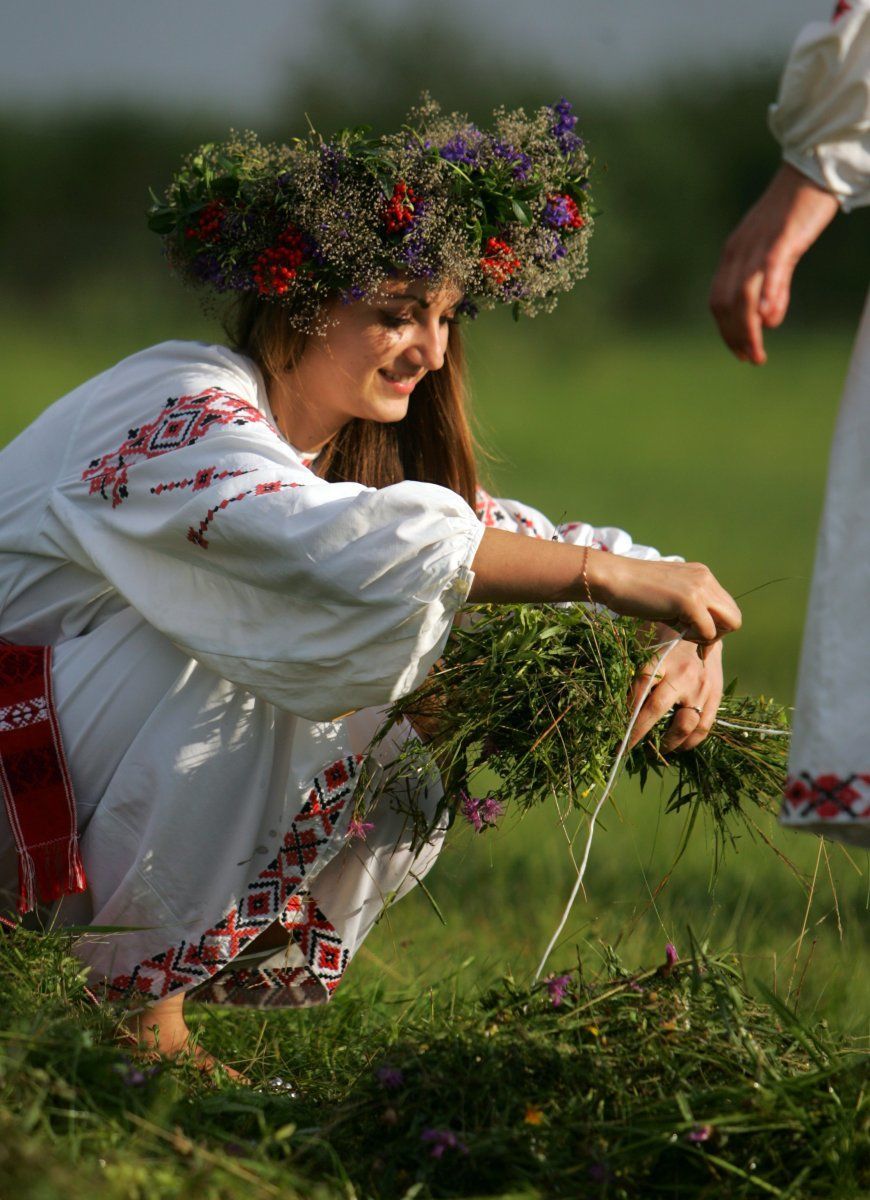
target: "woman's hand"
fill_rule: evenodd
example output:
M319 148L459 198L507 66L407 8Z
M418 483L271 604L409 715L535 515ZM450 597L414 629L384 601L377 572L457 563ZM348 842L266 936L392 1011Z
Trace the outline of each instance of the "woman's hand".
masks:
M593 599L600 599L617 613L666 623L677 628L688 642L712 644L724 634L737 630L742 622L740 610L731 596L718 582L710 570L702 564L642 560L592 551L588 560L588 573Z
M711 289L709 303L723 339L738 359L760 365L766 361L763 340L763 327L777 327L785 317L789 303L791 278L799 260L839 210L838 200L789 164L783 164L773 177L767 189L726 241Z
M681 641L659 666L659 658L652 659L638 675L630 691L629 700L632 713L651 676L657 680L641 709L633 731L630 746L636 745L670 710L675 709L669 728L661 743L663 753L690 750L702 742L712 729L723 691L722 642L711 647L703 660L697 647ZM656 642L667 643L677 636L668 626L656 626Z

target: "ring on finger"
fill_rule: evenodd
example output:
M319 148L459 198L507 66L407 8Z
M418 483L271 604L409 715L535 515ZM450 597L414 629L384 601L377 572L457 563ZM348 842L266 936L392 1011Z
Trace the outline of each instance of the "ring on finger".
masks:
M675 706L676 708L681 709L689 709L695 711L699 716L699 717L703 715L703 710L699 707L695 705L680 703Z

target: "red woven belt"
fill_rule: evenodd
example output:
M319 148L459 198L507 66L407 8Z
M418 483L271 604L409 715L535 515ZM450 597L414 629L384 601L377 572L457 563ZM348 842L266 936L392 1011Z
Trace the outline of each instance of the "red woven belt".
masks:
M46 902L86 889L86 880L79 852L74 796L55 711L51 685L51 646L15 646L0 638L0 784L18 854L18 908L21 915L35 908L37 897Z

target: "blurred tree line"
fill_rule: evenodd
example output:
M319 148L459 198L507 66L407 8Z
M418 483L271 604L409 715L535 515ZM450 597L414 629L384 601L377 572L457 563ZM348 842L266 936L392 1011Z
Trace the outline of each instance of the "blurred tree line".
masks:
M763 187L778 162L778 149L766 127L766 107L776 94L777 77L693 75L690 64L658 91L593 94L582 82L541 63L498 56L474 38L454 36L436 17L410 17L398 27L357 15L335 0L326 21L323 52L288 71L289 81L271 123L259 123L261 136L282 139L305 132L307 113L322 132L364 121L377 128L394 128L425 87L449 110L457 109L484 123L495 104L536 106L566 95L573 101L595 162L593 195L601 212L592 246L590 278L566 307L572 316L619 324L671 324L706 320L706 293L724 238ZM58 112L38 117L0 112L0 243L4 249L0 291L22 311L63 310L97 289L140 300L144 305L166 295L160 247L143 223L149 187L161 191L181 156L202 141L224 137L233 115L180 111L175 115L120 109ZM867 286L866 211L836 221L800 268L791 322L855 321Z

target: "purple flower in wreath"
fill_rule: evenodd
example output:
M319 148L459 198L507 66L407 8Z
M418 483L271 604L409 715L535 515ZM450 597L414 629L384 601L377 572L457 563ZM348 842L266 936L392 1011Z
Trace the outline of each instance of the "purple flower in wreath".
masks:
M583 140L573 132L579 118L573 112L573 105L564 97L551 107L554 120L552 131L564 156L567 156L581 148L583 144Z
M320 148L321 176L324 185L334 194L339 188L341 168L346 159L346 155L338 148L325 142Z
M693 1127L686 1136L688 1141L696 1144L700 1144L709 1141L714 1132L714 1127L709 1124L701 1124Z
M483 134L473 125L469 125L466 129L455 134L440 150L441 157L448 161L465 166L474 166L477 162L483 139Z
M527 180L533 164L531 158L519 149L508 143L497 141L493 145L493 152L495 156L504 160L511 165L513 177L519 182L523 182Z
M353 284L341 294L341 302L344 304L349 304L362 299L365 294L365 288L358 284Z
M551 228L579 228L583 222L576 202L569 196L565 194L552 194L547 197L546 204L542 216L543 222Z
M226 274L219 260L215 254L208 252L198 254L194 259L191 265L192 273L198 281L211 285L219 292L227 291L230 287Z

